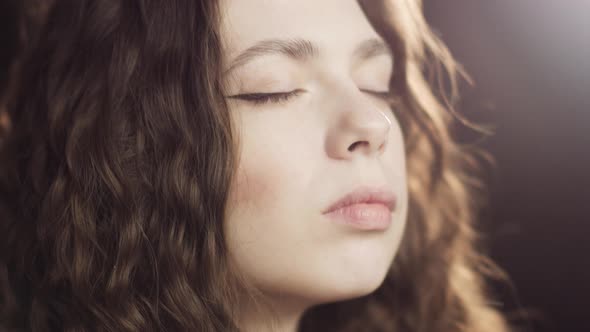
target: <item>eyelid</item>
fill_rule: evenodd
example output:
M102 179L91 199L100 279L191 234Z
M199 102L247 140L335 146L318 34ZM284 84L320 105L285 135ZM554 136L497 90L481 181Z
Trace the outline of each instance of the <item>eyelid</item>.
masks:
M290 99L299 95L306 91L299 89L283 92L261 93L247 93L235 95L227 96L227 98L237 99L252 103L256 105L270 103L280 103L288 101ZM391 92L387 90L385 91L377 91L369 89L358 89L361 91L382 99L387 100L391 97Z
M378 98L384 99L385 100L389 100L391 97L391 91L387 90L383 91L379 91L368 89L358 89L363 92L368 93Z
M301 89L298 89L290 91L283 92L261 93L247 93L229 96L227 98L237 99L252 103L256 105L270 103L280 103L288 101L290 99L299 95L305 91Z

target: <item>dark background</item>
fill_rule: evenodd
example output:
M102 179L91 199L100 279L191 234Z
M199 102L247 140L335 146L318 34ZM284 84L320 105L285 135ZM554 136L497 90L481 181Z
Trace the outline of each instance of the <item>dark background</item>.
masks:
M498 291L507 312L522 308L540 313L529 320L529 331L589 332L590 296L590 230L590 87L590 0L426 0L425 7L427 18L474 80L476 85L464 90L460 109L467 118L481 124L494 124L496 133L479 143L495 157L497 166L491 178L491 202L489 211L482 216L492 256L511 277L514 287L499 287ZM15 46L14 11L10 7L19 1L0 0L0 88L4 91L7 65ZM473 134L465 130L464 139L473 139Z
M481 124L494 124L496 133L478 144L492 153L497 164L491 180L491 209L483 218L488 232L491 254L498 264L508 272L516 289L505 288L501 294L507 311L517 308L534 309L540 314L530 320L530 331L590 332L590 184L590 0L443 0L425 0L425 11L428 20L475 82L474 86L463 89L460 111L469 119Z

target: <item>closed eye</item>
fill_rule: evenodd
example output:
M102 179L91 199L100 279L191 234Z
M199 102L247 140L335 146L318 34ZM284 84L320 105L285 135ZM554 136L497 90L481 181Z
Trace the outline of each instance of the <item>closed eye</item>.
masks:
M264 93L256 93L242 94L230 96L228 98L243 100L251 103L257 105L271 103L277 104L286 102L292 98L305 91L298 89L292 91L286 92Z
M361 91L369 94L382 99L387 100L391 97L391 95L390 91L377 91L365 89L358 89Z
M297 96L304 92L304 90L298 89L293 91L285 92L263 93L253 93L233 95L227 97L229 98L241 100L257 105L268 104L268 103L279 104L284 103ZM377 91L365 89L358 89L361 91L382 99L387 100L390 96L390 91Z

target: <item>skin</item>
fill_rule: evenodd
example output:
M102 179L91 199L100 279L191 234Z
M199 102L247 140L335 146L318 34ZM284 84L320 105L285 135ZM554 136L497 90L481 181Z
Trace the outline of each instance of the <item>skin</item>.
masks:
M222 0L223 19L221 28L224 50L226 93L240 145L239 163L236 182L232 185L224 228L230 258L242 276L262 291L273 310L272 315L244 305L239 320L245 331L265 331L272 320L272 331L295 331L303 312L314 305L354 298L371 293L383 282L398 249L407 216L407 190L404 145L398 121L383 99L369 91L387 91L393 62L389 54L384 53L365 59L354 58L355 47L369 39L382 40L369 23L355 0L300 0L296 1L262 0ZM361 185L381 186L393 190L397 196L397 206L393 213L391 226L386 231L362 231L332 222L321 212L330 204ZM266 54L232 65L245 50L261 41L271 39L301 39L313 43L317 48L315 57L295 59L283 54ZM256 103L242 94L288 92L296 90L300 93L276 102Z

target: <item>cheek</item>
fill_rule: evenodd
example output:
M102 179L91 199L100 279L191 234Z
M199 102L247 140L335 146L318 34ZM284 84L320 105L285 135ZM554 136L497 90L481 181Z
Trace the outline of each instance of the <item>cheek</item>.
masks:
M230 256L238 271L262 288L266 288L278 274L288 270L290 258L296 254L295 243L301 238L300 229L292 220L298 220L297 214L290 209L292 197L292 192L297 191L288 181L288 172L284 164L288 161L279 158L281 154L268 151L266 155L256 154L245 155L237 169L235 181L231 188L226 217L224 224L225 236Z
M278 197L281 180L284 177L280 174L278 166L266 159L260 158L258 162L248 159L242 161L237 170L235 182L231 191L231 203L234 207L247 208L252 208L258 211L266 207L271 198Z
M258 198L264 197L271 194L272 188L268 180L262 174L264 173L261 167L250 167L242 164L238 168L234 185L232 187L231 196L233 205L249 205L256 204Z
M293 165L289 159L292 155L285 151L294 151L291 142L280 129L272 130L280 127L278 123L258 118L256 114L245 113L235 120L235 126L240 129L239 141L241 145L239 162L237 166L236 175L230 191L230 203L236 208L241 209L245 207L260 208L264 209L265 203L278 197L282 197L280 189L287 185L285 182L292 172ZM277 137L281 137L281 141L277 141Z
M284 205L287 201L297 200L304 189L310 175L309 170L312 157L305 149L298 149L302 145L295 144L296 140L285 136L284 132L273 132L266 136L242 137L243 147L241 157L237 168L235 180L230 192L231 204L240 209L255 209L248 212L267 214L273 207L277 209L279 204ZM281 137L281 141L277 141L277 137Z

